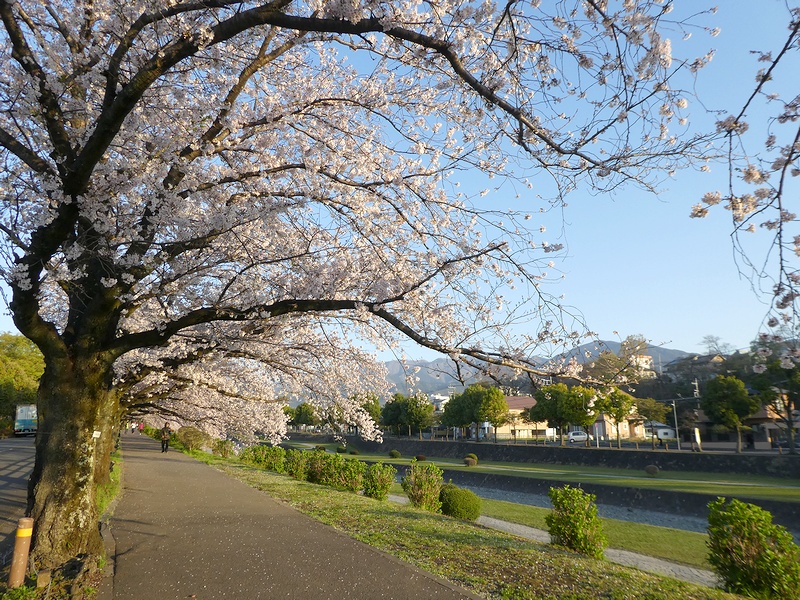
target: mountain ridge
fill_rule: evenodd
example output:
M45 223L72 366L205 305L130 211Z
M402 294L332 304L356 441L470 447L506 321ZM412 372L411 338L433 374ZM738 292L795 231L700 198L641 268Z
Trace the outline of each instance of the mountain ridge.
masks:
M425 360L389 361L384 363L387 369L387 379L391 386L391 393L401 393L406 395L418 391L431 395L448 395L452 392L458 393L465 387L456 376L453 362L446 356L431 361ZM560 355L551 360L568 360L574 357L581 364L594 360L603 351L619 352L621 343L613 341L599 341L586 343ZM649 345L646 354L652 356L655 370L659 371L661 367L681 358L697 354L681 350ZM461 371L467 385L478 382L484 379L476 369L462 366ZM533 359L545 364L548 359ZM513 379L513 373L509 369L509 380ZM410 376L412 380L411 385L407 380Z

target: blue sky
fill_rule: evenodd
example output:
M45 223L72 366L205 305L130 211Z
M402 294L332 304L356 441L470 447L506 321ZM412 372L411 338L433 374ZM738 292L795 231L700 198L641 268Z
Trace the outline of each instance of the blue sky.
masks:
M550 291L564 295L564 303L577 308L601 339L618 340L632 334L642 334L655 344L702 353L701 338L712 334L737 348L745 348L757 334L767 309L766 297L753 294L750 281L739 274L730 237L731 224L729 211L718 210L701 220L689 218L690 209L705 192L723 188L727 173L722 165L715 165L710 174L682 173L663 184L664 191L657 197L630 187L612 198L592 196L579 190L571 195L564 213L564 231L562 240L569 251L557 266L567 277ZM722 30L715 39L696 31L692 40L694 54L704 53L699 49L716 48L716 57L698 78L697 92L709 108L737 111L752 91L758 63L749 50L774 50L783 42L786 29L786 9L783 0L720 0L718 13L702 21ZM794 64L782 67L785 80L795 84L800 68L795 51ZM693 11L713 5L709 2L678 0L676 14L682 5ZM0 330L16 331L6 310L0 318ZM693 111L692 123L708 125L712 120ZM423 352L407 347L408 357L430 357ZM672 41L675 54L685 54L679 40ZM559 221L547 226L555 234L562 227Z
M701 339L710 334L737 349L746 348L758 335L769 307L767 295L755 292L746 271L740 275L741 262L735 255L731 235L733 228L730 212L717 206L706 219L690 219L691 208L707 192L726 189L727 170L724 164L715 164L707 174L688 170L664 181L657 196L635 188L625 188L612 197L592 195L586 189L571 193L562 215L554 210L546 223L550 242L564 242L568 252L555 266L566 278L546 289L582 314L588 327L603 340L620 340L639 333L656 345L700 353L706 351ZM694 58L714 48L716 57L699 73L695 90L703 105L690 98L690 120L694 128L713 129L717 116L711 116L703 108L737 114L754 88L756 71L762 67L750 50L777 51L786 40L787 10L782 0L720 0L717 13L703 17L699 23L722 30L716 38L697 30L687 43L672 35L673 55ZM784 76L783 98L796 96L796 74L800 72L796 51L778 73ZM678 0L673 15L677 18L715 6L714 1ZM754 260L762 260L768 239L764 231L748 235ZM409 358L433 359L434 354L408 345L405 349ZM752 110L748 115L752 133L758 130L759 114ZM502 190L489 196L499 209L505 201ZM755 138L760 143L766 135L757 134Z
M631 334L642 334L654 344L695 352L703 352L702 337L712 334L737 348L745 348L757 335L768 307L768 297L753 293L750 281L739 273L730 236L732 225L729 212L719 207L704 219L689 219L690 211L706 191L724 190L727 174L723 165L713 165L710 173L683 172L663 184L664 190L657 198L629 188L612 200L577 193L571 198L565 217L570 256L561 264L566 276L563 288L566 302L581 309L590 327L603 339L619 339ZM785 4L779 0L721 0L718 13L704 20L722 31L715 39L696 32L692 43L717 50L713 61L698 74L697 91L707 107L737 113L753 90L756 70L761 67L749 50L777 50L785 40L787 18ZM783 66L784 81L796 86L800 66L795 52L791 62ZM764 251L765 232L750 234L752 244ZM693 112L694 125L713 122ZM747 116L753 130L759 117L754 113ZM785 90L783 96L798 94L797 88ZM694 9L706 3L684 2ZM673 48L681 49L680 43L673 41Z

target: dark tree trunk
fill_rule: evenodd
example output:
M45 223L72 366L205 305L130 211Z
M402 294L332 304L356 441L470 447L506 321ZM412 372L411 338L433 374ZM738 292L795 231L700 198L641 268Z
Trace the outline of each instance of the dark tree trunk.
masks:
M95 493L97 483L108 481L110 455L120 414L115 394L109 393L110 367L91 361L80 362L61 360L47 365L41 381L38 395L39 427L36 440L36 458L34 470L29 482L28 513L34 520L32 560L40 568L55 568L77 556L102 556L103 548L99 532Z

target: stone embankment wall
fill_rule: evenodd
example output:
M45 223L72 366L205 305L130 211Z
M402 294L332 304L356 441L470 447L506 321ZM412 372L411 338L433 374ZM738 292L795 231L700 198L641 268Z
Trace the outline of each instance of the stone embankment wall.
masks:
M494 461L548 464L564 464L642 470L648 465L655 465L666 471L678 471L762 475L793 479L800 483L800 455L746 452L741 454L712 452L691 452L671 450L621 449L603 447L599 448L570 445L566 447L552 446L497 444L482 442L462 442L421 440L387 437L382 444L355 439L350 443L366 451L383 453L395 448L405 456L426 455L459 459L470 453L474 453L481 459Z

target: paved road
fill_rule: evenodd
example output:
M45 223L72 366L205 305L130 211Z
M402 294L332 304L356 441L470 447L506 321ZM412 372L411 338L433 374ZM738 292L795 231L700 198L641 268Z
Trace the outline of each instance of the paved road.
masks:
M14 542L14 536L19 518L23 517L26 505L28 479L32 471L34 463L34 437L29 437L0 439L0 565L9 564Z
M165 600L192 598L203 599L341 599L454 600L478 597L350 538L274 500L264 494L178 452L161 453L159 443L143 436L123 434L124 477L122 494L110 523L115 545L115 573L101 595L102 599L131 600L150 598Z

